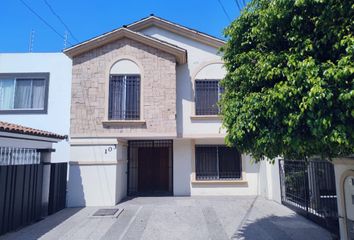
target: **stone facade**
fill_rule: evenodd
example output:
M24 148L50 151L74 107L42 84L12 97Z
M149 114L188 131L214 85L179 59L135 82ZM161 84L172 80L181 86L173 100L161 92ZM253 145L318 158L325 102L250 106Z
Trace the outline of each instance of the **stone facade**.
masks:
M125 137L141 135L156 136L166 135L171 136L176 136L176 61L173 55L132 40L124 38L89 51L73 58L72 89L71 120L71 136L76 137L97 137L106 136L117 137L121 136ZM129 57L141 67L141 98L142 96L141 116L145 123L139 124L133 123L121 124L123 123L102 124L107 121L108 97L109 71L111 66L120 59Z

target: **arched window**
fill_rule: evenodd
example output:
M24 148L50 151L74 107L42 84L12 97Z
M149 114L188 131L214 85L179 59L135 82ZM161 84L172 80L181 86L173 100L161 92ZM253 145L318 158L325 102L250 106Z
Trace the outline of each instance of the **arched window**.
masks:
M221 63L214 63L206 66L200 70L197 74L195 78L195 115L219 115L220 110L217 104L220 99L220 97L224 90L220 85L220 81L225 75L225 71Z
M136 120L140 119L140 77L140 73L139 68L136 63L130 60L124 59L115 63L112 67L110 71L109 88L109 103L108 120Z

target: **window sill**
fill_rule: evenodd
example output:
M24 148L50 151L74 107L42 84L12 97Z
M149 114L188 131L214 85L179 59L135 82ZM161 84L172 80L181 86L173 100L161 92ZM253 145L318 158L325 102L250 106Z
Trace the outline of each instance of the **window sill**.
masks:
M247 185L249 181L240 179L241 180L192 180L191 183L194 184L224 184L241 185Z
M8 109L10 110L0 110L0 114L8 115L15 114L29 114L27 115L34 114L47 114L47 109L10 109L12 110Z
M193 115L189 118L191 118L191 120L221 120L221 116L219 115Z
M105 126L119 126L130 125L128 126L135 125L145 125L146 123L146 121L144 120L106 120L101 123Z

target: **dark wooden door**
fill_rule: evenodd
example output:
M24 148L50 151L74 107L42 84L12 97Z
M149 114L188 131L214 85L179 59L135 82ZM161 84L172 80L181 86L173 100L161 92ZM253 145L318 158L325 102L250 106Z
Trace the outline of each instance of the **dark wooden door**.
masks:
M142 193L163 193L169 191L169 147L140 147L138 151L138 191Z

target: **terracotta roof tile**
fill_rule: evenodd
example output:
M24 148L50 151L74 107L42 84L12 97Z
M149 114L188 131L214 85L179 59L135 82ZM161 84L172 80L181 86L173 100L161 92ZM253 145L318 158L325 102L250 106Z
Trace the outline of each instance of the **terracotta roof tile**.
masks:
M16 133L29 135L45 137L60 139L64 139L68 137L67 136L61 135L54 133L37 129L32 128L6 122L0 121L0 131L12 133Z

